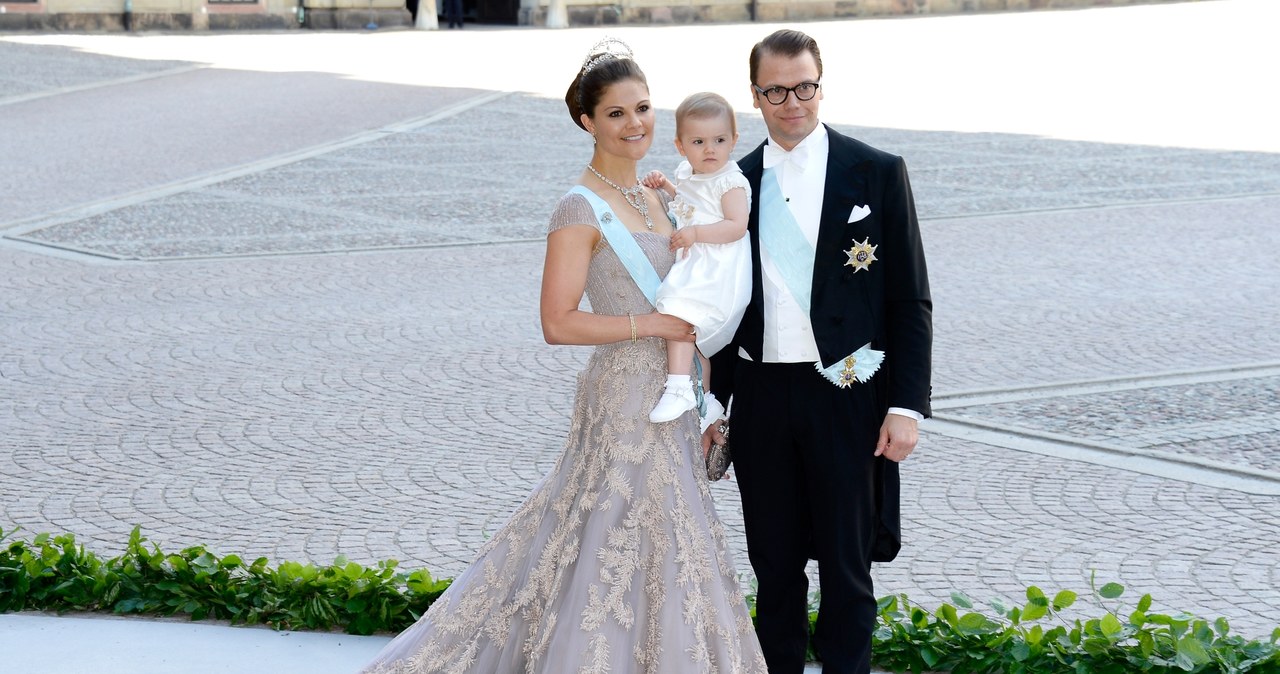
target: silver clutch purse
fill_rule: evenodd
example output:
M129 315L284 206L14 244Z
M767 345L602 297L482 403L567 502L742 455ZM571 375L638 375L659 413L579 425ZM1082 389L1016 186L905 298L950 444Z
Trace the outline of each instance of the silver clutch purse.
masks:
M717 481L724 477L731 461L731 456L728 437L728 426L722 424L720 430L725 439L724 444L711 444L707 456L707 474L710 481Z

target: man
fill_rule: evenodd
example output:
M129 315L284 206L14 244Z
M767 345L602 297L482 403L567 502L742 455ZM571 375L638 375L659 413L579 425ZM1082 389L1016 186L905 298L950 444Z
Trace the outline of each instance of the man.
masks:
M445 0L446 16L449 30L456 26L459 30L464 28L463 19L464 14L463 5L463 0Z
M818 120L823 65L816 42L804 33L781 29L754 46L750 59L752 96L768 127L769 139L739 162L755 194L749 218L754 263L752 299L732 344L714 357L712 389L720 400L732 400L732 454L744 510L749 557L757 577L758 632L771 674L802 672L807 638L807 560L817 559L822 593L814 642L825 672L868 673L876 607L870 572L871 561L890 561L900 549L897 464L915 449L918 422L930 413L931 306L923 250L904 161L825 127ZM704 435L704 444L724 440L715 424Z

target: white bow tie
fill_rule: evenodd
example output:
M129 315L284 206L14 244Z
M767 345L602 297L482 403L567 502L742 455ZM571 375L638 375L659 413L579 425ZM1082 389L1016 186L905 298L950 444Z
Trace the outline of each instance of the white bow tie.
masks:
M763 148L763 168L768 169L784 162L789 162L794 168L804 171L806 167L808 156L808 146L802 144L797 146L790 151L784 150L770 141Z

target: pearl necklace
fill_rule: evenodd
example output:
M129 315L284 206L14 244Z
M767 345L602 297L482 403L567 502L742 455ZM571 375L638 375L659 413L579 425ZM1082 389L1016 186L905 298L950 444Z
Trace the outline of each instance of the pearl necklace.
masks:
M624 188L615 183L595 169L592 165L588 163L587 168L602 181L622 194L629 205L641 214L648 230L652 231L654 226L649 214L649 210L643 187L637 180L637 184L630 188Z

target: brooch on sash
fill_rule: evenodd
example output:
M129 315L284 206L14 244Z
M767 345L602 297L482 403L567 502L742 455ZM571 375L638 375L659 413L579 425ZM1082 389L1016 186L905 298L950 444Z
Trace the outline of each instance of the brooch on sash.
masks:
M878 370L884 359L884 352L870 348L868 343L840 361L827 368L823 368L821 362L816 363L815 367L824 377L840 388L849 388L854 382L863 383L870 379Z
M865 237L863 242L858 242L854 241L854 246L845 252L849 258L844 265L853 267L855 274L860 271L869 269L871 263L878 260L874 254L879 245L869 245L869 237Z

